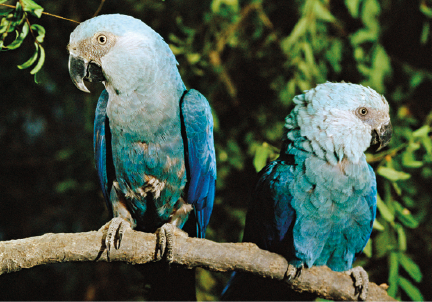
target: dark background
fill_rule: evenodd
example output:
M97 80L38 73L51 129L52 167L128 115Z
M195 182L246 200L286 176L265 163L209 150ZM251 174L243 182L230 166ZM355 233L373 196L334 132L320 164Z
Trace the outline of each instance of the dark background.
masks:
M384 204L378 211L378 225L372 236L372 247L359 257L358 264L364 265L373 282L391 284L390 292L398 298L431 300L432 219L431 214L432 144L428 129L432 121L432 68L430 27L432 14L430 1L392 0L315 0L297 1L275 0L260 1L246 0L180 0L105 1L100 14L119 13L131 15L142 20L162 35L176 55L183 79L188 88L195 88L205 95L213 108L218 171L216 201L207 238L220 242L241 240L248 198L256 180L256 169L262 166L263 161L273 159L279 147L285 117L293 106L292 97L325 81L344 81L368 85L384 95L390 103L395 135L388 149L367 157L374 168L385 167L411 175L408 180L400 180L384 173L378 176L379 192ZM102 85L88 84L91 94L82 93L72 83L68 75L66 46L76 23L44 15L39 19L30 16L30 22L42 25L47 31L43 45L46 51L46 63L36 77L40 83L36 84L28 69L20 70L15 66L26 61L35 49L30 35L19 49L0 53L0 240L19 239L51 232L82 232L97 229L109 220L98 184L92 153L92 137L94 110ZM41 266L0 277L0 300L129 300L142 299L140 276L132 266L119 263L67 263ZM38 2L47 12L80 21L91 18L100 5L100 1L42 0ZM198 270L198 300L216 300L229 275ZM423 132L413 132L423 126Z

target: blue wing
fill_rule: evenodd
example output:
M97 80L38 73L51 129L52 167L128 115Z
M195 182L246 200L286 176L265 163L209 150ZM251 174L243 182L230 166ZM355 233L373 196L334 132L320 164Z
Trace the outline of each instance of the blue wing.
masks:
M377 198L377 188L376 177L375 173L373 169L370 165L368 165L369 171L371 178L371 189L368 195L365 196L365 198L369 207L369 209L372 215L372 219L370 222L370 231L369 236L366 237L369 239L372 232L373 224L375 220L376 216ZM356 257L360 254L366 245L368 240L366 240L360 252L356 253L355 256Z
M114 177L115 172L112 159L111 142L111 137L108 118L106 113L106 109L108 101L108 92L104 89L99 98L95 114L94 127L94 138L93 142L95 162L100 184L104 198L111 216L112 216L112 206L109 195Z
M186 169L188 177L186 199L188 203L193 205L197 222L197 238L204 238L207 225L209 221L213 206L215 190L216 170L216 162L213 135L213 120L209 104L204 96L196 90L191 89L184 94L181 101L181 114L183 125L182 129L183 139L185 143L186 161Z
M293 197L289 192L288 188L293 179L292 165L294 164L294 159L292 155L282 154L280 158L267 165L258 175L259 179L248 207L243 242L252 242L258 245L260 248L284 255L288 259L292 259L294 256L292 230L292 225L295 220L295 212L291 205ZM251 274L234 272L222 293L221 300L227 301L240 300L273 301L305 299L312 300L312 296L298 295L283 284L272 280L262 278Z
M289 192L288 186L293 180L293 175L291 167L294 162L293 157L284 155L284 159L280 158L272 162L263 169L259 174L259 178L254 192L254 196L249 205L244 233L243 242L251 242L255 243L261 248L284 255L285 257L289 257L293 251L292 232L287 232L295 219L295 212L291 205L293 197Z

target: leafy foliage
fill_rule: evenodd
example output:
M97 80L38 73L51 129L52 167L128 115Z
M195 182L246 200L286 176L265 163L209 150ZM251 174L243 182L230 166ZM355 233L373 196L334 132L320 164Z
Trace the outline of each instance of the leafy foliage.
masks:
M218 169L216 201L207 237L220 242L241 240L248 198L256 180L256 172L277 156L285 117L293 107L292 97L325 81L344 81L367 85L383 94L390 104L394 134L389 147L379 153L367 153L367 159L377 173L379 195L377 216L372 237L356 264L365 266L373 282L390 284L389 294L403 300L432 300L432 291L425 276L432 274L432 209L431 205L432 153L431 129L432 117L432 62L430 25L432 20L432 5L431 1L387 0L316 0L294 1L276 0L148 1L128 0L121 3L106 1L100 13L124 13L140 18L163 36L177 57L181 74L188 87L197 89L209 99L214 114ZM97 96L102 87L89 84L92 95L85 95L74 88L67 71L67 54L64 50L74 23L43 16L39 26L28 24L29 17L41 17L42 10L27 0L18 2L14 9L0 7L2 46L21 48L0 54L3 109L0 121L0 168L0 195L6 202L0 203L0 238L5 239L20 238L50 232L75 232L99 228L107 219L92 160L92 123ZM140 277L132 267L108 264L76 265L72 264L38 269L2 277L0 289L5 299L108 300L140 299ZM89 1L79 7L66 0L46 0L42 3L46 11L79 20L91 18L101 1ZM198 299L216 300L229 276L198 269ZM40 46L46 36L43 28L47 28L46 47L48 60L38 74L41 84L35 87L21 71L12 66L24 61L20 68L40 65L45 50ZM31 30L35 35L32 43L25 43ZM21 291L10 291L20 285ZM33 54L27 59L29 48Z
M14 50L21 46L21 45L30 32L34 39L35 53L25 62L17 67L20 69L25 69L31 67L38 59L38 62L30 72L30 74L35 75L35 83L36 81L36 74L43 66L45 59L45 51L41 44L44 40L45 34L45 29L41 25L35 24L31 25L27 14L40 18L43 11L42 7L31 0L21 0L16 2L15 8L10 9L0 10L0 16L2 17L0 25L0 33L2 37L0 41L0 49L3 51ZM15 38L7 45L8 34L13 32L17 33L16 34ZM0 4L7 1L6 0L2 0Z

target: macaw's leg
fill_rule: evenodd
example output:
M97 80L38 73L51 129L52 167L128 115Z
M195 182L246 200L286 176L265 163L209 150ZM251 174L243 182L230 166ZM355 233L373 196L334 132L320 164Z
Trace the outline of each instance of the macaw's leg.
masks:
M119 185L114 182L113 189L112 187L110 197L114 218L110 222L106 224L102 227L103 229L108 228L107 234L105 240L105 245L109 255L109 251L114 248L119 249L123 235L127 229L135 228L136 224L126 206L126 203L122 194L119 194L115 188L115 187Z
M297 263L300 261L296 261L293 263L289 263L287 270L285 274L287 281L300 277L303 267L304 269L304 264L302 263Z
M367 299L369 280L367 272L360 266L358 266L344 272L345 273L349 275L351 275L354 280L355 292L355 294L359 294L359 299L363 301Z
M169 264L173 262L174 253L173 251L174 239L175 235L179 235L184 237L188 237L188 234L170 223L166 223L160 227L156 232L157 240L157 254L156 256L157 260L160 260L164 257Z

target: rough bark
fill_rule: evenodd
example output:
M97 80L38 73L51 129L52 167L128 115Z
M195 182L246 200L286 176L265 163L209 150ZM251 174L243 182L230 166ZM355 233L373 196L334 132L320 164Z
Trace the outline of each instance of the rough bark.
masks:
M110 251L108 256L104 242L106 231L100 230L82 233L61 234L51 234L23 239L0 242L0 274L15 272L25 268L30 268L41 264L77 261L119 261L134 264L143 264L156 260L156 235L152 234L128 230L122 239L120 248ZM218 243L204 239L191 238L184 236L183 232L179 231L174 235L174 258L173 262L190 268L199 266L212 271L224 272L236 270L250 272L268 278L283 280L288 267L286 259L280 255L259 249L255 244L247 243ZM338 300L356 300L352 278L346 274L334 272L326 267L315 267L308 269L303 269L300 277L292 281L284 281L295 290L311 292L325 299ZM388 295L383 287L370 282L368 300L380 301L396 301Z

